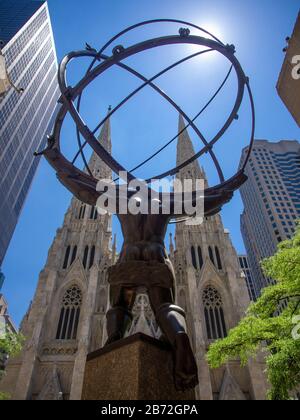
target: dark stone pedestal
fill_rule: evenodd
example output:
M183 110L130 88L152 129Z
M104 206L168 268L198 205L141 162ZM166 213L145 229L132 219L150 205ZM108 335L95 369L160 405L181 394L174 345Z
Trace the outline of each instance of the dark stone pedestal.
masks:
M173 366L172 353L169 347L165 344L157 340L140 333L121 340L92 353L88 355L86 365L82 396L82 400L195 400L195 390L191 390L184 392L180 392L175 389L173 382Z

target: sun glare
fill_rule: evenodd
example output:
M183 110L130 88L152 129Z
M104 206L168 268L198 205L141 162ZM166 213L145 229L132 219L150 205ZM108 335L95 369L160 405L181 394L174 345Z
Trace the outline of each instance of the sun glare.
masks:
M216 23L204 23L202 24L198 24L198 26L209 32L221 41L225 43L226 43L226 39L225 38L223 29ZM190 45L187 45L187 50L189 54L192 54L197 52L205 48L200 47L196 45ZM205 34L205 33L195 29L191 29L191 35L198 35L209 38L209 35ZM214 53L208 53L201 56L201 57L205 59L211 59L215 57L217 55Z

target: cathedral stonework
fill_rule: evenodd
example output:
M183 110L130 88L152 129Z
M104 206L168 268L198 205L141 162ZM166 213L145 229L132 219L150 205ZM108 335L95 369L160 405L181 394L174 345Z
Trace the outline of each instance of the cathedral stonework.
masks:
M98 214L95 208L84 204L73 197L62 227L58 231L49 252L47 262L41 274L33 301L22 322L21 329L27 340L21 355L8 363L6 374L0 385L0 390L10 393L13 399L56 400L68 399L75 400L81 399L86 357L88 353L102 347L107 339L105 329L109 290L107 279L107 269L116 261L116 245L111 246L111 216ZM200 225L176 224L175 247L170 236L170 256L176 272L176 290L177 304L186 310L189 334L192 340L199 371L199 385L196 389L197 399L204 400L218 399L223 400L265 400L266 390L263 360L259 358L241 369L239 361L232 361L223 368L210 370L205 358L206 351L212 341L226 336L229 330L239 322L250 302L244 277L239 266L238 257L219 215L207 219ZM160 333L151 310L147 294L143 293L137 296L133 312L133 321L126 335L142 332L159 339ZM186 130L178 136L177 154L177 165L194 155L194 149L188 134ZM95 178L111 179L110 169L93 154L89 165ZM179 178L205 179L205 174L196 161L177 174ZM111 153L110 120L103 126L99 140ZM180 116L179 133L184 127L184 121Z

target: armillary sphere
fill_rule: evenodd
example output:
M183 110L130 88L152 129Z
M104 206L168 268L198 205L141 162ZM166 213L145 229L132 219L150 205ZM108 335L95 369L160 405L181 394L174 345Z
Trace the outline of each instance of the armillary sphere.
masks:
M148 85L171 104L182 116L186 120L187 124L183 131L190 126L194 131L202 143L202 147L193 156L177 166L169 169L148 179L148 184L154 179L161 179L168 176L173 176L186 166L204 154L209 154L216 168L220 180L219 184L205 190L205 195L208 201L214 202L206 213L206 217L216 213L221 210L222 205L230 200L233 194L245 181L244 169L249 159L253 144L255 128L255 114L254 103L249 81L235 55L235 45L226 45L213 35L201 27L185 21L173 19L155 19L136 24L120 32L112 38L98 51L86 44L86 50L68 53L59 65L58 78L61 95L59 102L59 107L52 135L48 137L48 147L42 152L36 154L44 154L51 165L55 168L59 180L80 200L94 206L99 194L95 191L98 180L93 176L84 153L84 147L88 144L104 163L116 174L127 173L127 182L135 179L133 172L156 156L178 137L178 133L167 143L133 169L127 170L103 147L96 137L96 133L110 116L111 116L135 95ZM200 55L205 54L215 50L229 61L230 69L223 82L209 101L192 119L164 92L153 82L161 76L180 64ZM141 85L132 92L110 111L94 130L90 129L80 115L80 108L82 96L85 88L98 77L114 66L119 67L142 81ZM247 153L242 165L232 178L225 180L222 170L213 150L214 146L227 130L237 117L246 91L250 97L252 126L249 145ZM125 64L124 60L141 52L163 46L183 44L200 46L204 49L181 59L150 78L145 77L135 69ZM207 140L196 125L195 120L205 111L225 85L232 71L235 71L238 80L236 98L231 112L223 126L212 139ZM174 23L186 26L179 29L179 34L160 37L151 39L126 47L119 44L119 38L136 28L156 23ZM79 149L72 161L68 161L61 152L60 145L61 131L64 120L69 112L76 125L78 145ZM89 56L92 60L84 77L74 86L68 86L66 79L67 67L71 60ZM78 169L74 164L80 155L83 159L85 171ZM190 35L190 28L197 29L201 35ZM107 51L117 40L118 44L112 48L112 52L108 55Z

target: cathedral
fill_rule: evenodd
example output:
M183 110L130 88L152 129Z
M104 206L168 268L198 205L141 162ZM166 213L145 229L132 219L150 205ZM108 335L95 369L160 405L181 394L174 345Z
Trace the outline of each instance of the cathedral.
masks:
M9 361L5 376L0 383L0 391L9 392L14 400L80 400L87 353L102 347L106 340L106 312L109 306L108 295L107 268L117 260L116 239L112 240L111 215L98 215L96 208L84 204L73 198L64 220L63 227L59 228L49 252L46 264L40 275L35 296L21 324L21 331L27 340L20 356ZM196 394L198 400L265 400L267 386L265 377L263 359L250 360L246 367L241 367L238 360L230 362L224 367L213 370L209 369L205 356L209 345L212 341L226 336L229 330L239 322L250 302L244 277L239 266L238 257L219 215L205 219L202 225L188 225L181 223L176 225L175 242L170 234L169 252L176 272L176 302L186 310L188 327L198 366L199 378ZM127 331L127 336L140 332L159 338L160 334L146 294L139 294L133 309L134 316L132 324ZM184 127L184 120L179 116L179 132L177 148L177 165L194 155L193 145L186 130L181 133ZM111 179L111 170L93 153L89 165L95 178ZM181 179L205 179L205 173L195 160L176 175ZM109 119L102 128L99 141L111 153L111 132Z

